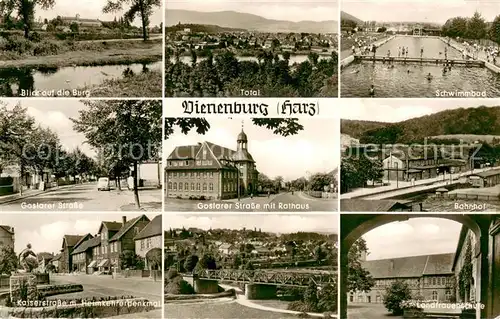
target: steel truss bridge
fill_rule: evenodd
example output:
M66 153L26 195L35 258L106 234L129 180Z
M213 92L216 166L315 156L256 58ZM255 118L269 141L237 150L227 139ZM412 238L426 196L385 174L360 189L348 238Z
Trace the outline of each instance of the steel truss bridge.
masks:
M288 286L301 287L308 286L311 280L318 286L324 286L330 284L336 284L337 280L337 271L323 271L309 272L287 271L256 270L219 269L221 270L204 270L197 274L198 278L203 279L221 280L228 281L250 283L259 283L280 286Z

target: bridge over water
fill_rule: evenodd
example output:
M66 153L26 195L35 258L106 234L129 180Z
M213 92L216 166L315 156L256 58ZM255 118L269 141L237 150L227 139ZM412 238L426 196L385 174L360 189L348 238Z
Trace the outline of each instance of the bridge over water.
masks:
M197 274L198 278L212 280L220 280L247 283L259 283L280 286L303 287L308 286L311 280L318 286L323 286L329 284L334 284L337 280L337 271L315 271L311 270L305 271L283 271L261 270L246 270L224 269L219 270L205 270L201 273Z

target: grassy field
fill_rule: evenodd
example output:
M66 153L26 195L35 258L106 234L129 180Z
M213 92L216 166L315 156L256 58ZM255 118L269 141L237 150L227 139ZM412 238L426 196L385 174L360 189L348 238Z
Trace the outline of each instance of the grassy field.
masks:
M109 97L162 97L162 73L159 71L150 71L145 73L136 74L117 79L106 80L99 85L80 89L79 90L90 90L90 96Z
M0 39L0 68L39 67L89 66L122 64L145 63L160 61L162 58L162 39L156 39L147 41L129 40L97 41L84 41L80 42L51 40L36 43L21 39L15 41L11 40Z

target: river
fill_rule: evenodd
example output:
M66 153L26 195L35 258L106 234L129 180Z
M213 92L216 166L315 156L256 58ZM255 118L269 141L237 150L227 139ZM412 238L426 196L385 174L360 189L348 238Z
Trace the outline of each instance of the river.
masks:
M441 91L453 92L457 90L464 91L471 91L484 94L478 97L500 97L500 75L493 72L486 68L473 67L469 68L461 66L453 67L451 71L443 73L443 67L434 65L413 63L405 65L401 63L394 63L394 68L390 68L381 62L375 63L366 61L351 64L342 71L341 80L341 97L369 97L370 87L373 83L375 90L375 97L436 97ZM390 49L391 56L398 57L398 47L407 47L409 52L408 57L420 57L420 49L424 49L422 57L427 58L444 58L444 49L448 48L448 59L462 59L461 53L438 38L399 36L382 45L377 50L377 55L386 55ZM433 76L432 80L426 79L429 73Z
M62 90L70 91L74 89L92 86L101 84L104 80L115 79L123 77L124 71L128 69L135 73L139 73L150 70L156 70L161 71L162 67L162 61L154 63L148 64L114 65L96 66L84 66L53 68L12 68L0 69L0 96L9 97L23 96L23 91L39 91L46 92Z
M243 319L253 319L257 318L276 319L297 318L297 316L291 314L277 313L246 307L237 303L236 301L228 301L224 302L218 301L199 301L201 302L178 303L166 303L164 308L165 314L165 318L170 319L189 319L193 318L216 319L232 319L236 318Z

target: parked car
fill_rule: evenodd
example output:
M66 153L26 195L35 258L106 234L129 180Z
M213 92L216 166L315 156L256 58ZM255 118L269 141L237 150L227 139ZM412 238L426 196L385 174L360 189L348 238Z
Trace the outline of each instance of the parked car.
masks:
M110 182L108 177L100 177L98 180L97 186L97 190L99 191L103 190L104 191L109 191L110 189Z

